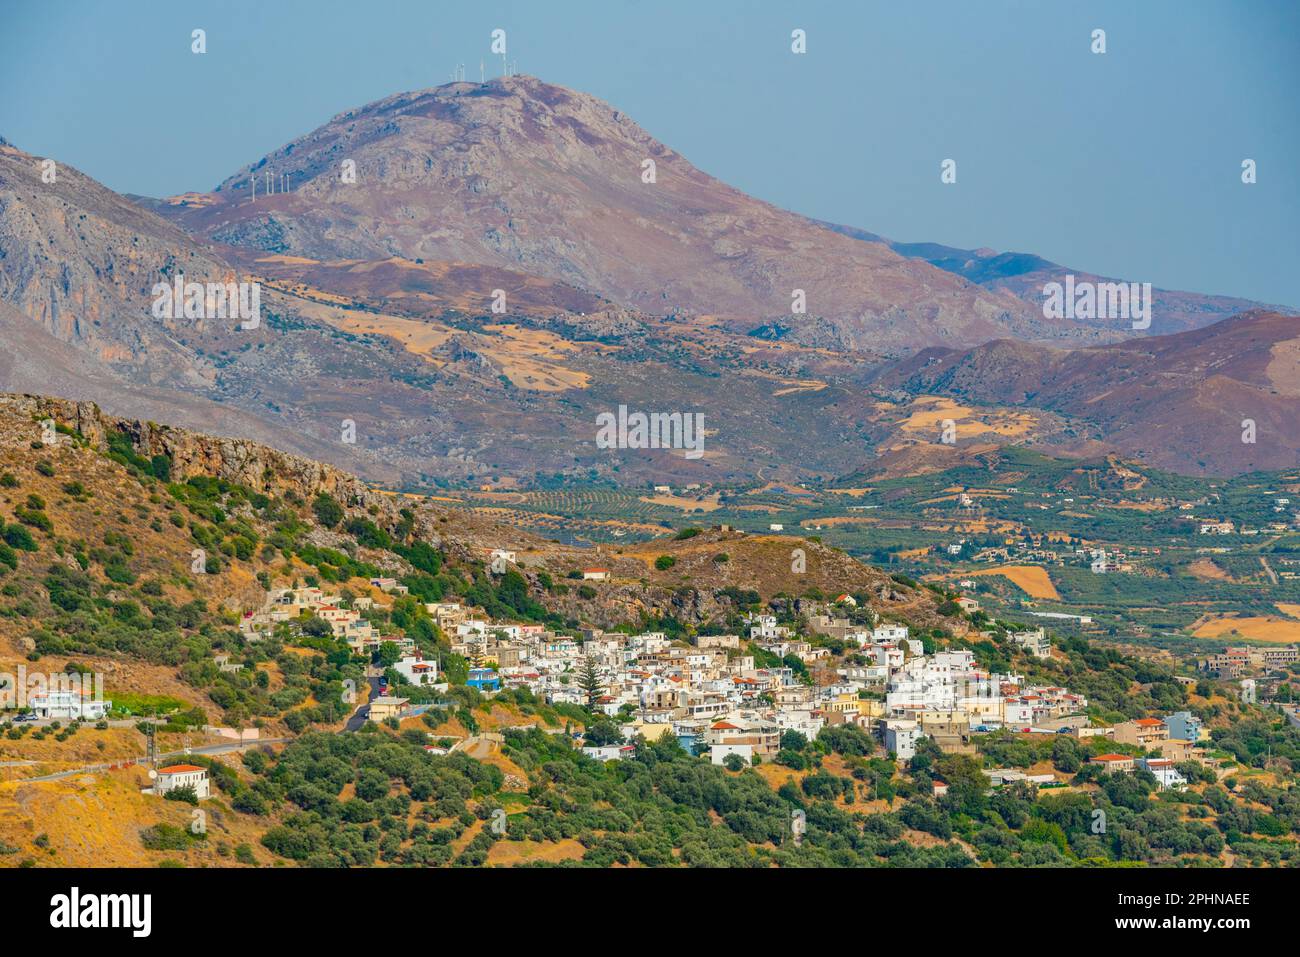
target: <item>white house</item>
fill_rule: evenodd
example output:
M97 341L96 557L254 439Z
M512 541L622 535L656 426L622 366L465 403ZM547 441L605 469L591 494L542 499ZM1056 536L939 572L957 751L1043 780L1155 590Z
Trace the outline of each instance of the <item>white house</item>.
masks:
M1169 758L1141 758L1142 767L1156 777L1161 789L1180 788L1187 783L1186 779L1174 766L1174 761Z
M1047 658L1051 656L1051 643L1043 628L1010 633L1009 638L1015 643L1036 657Z
M582 753L598 761L620 760L632 757L635 750L634 746L630 744L613 744L601 746L585 746L581 748Z
M907 626L889 623L881 623L874 628L871 635L873 643L882 644L905 642L909 636L909 630Z
M1213 521L1200 523L1199 528L1199 534L1205 535L1210 534L1228 535L1233 534L1235 527L1231 521L1213 522Z
M425 660L417 655L405 656L396 662L393 666L406 680L410 684L416 686L434 685L438 682L438 667L436 662Z
M589 568L583 570L582 574L583 580L596 581L606 581L610 578L608 569L600 568Z
M210 795L208 773L206 769L195 765L179 764L158 769L153 788L154 794L161 796L172 790L189 786L193 788L199 800L207 799Z
M43 694L34 694L28 698L27 704L38 717L49 719L72 720L98 720L104 717L112 707L112 702L84 696L79 691L61 690L52 690Z
M886 720L884 728L884 743L886 750L894 753L899 760L910 760L915 754L917 740L924 736L915 720Z
M746 619L751 623L750 634L751 639L761 639L772 640L786 638L790 632L786 626L778 626L776 617L772 615L751 615Z

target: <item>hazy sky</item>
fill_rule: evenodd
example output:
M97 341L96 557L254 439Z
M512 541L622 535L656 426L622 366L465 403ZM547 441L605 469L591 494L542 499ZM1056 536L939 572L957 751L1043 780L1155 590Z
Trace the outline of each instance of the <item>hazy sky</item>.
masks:
M241 166L344 111L388 94L445 83L458 60L476 80L481 58L493 77L501 66L489 53L490 31L503 27L519 71L602 97L707 172L778 206L905 240L1033 252L1075 268L1165 286L1300 306L1300 3L1191 0L1091 2L776 0L558 0L492 3L469 0L258 0L78 2L2 0L0 18L0 134L26 150L72 164L116 190L159 196L212 187ZM940 184L940 162L957 160L957 184ZM1257 160L1258 184L1241 184L1241 161ZM190 53L192 29L206 29L208 53ZM807 31L807 54L792 54L790 33ZM1089 52L1094 28L1106 30L1106 54Z

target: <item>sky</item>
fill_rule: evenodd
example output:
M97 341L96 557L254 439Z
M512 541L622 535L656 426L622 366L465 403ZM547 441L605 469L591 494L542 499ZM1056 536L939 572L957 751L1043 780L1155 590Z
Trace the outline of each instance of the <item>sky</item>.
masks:
M709 174L780 207L907 241L1033 253L1080 270L1173 288L1300 306L1300 5L1289 0L1131 0L1067 3L1062 0L835 0L556 0L525 2L421 0L100 0L0 0L0 135L28 152L69 163L117 191L158 196L212 188L234 171L342 112L387 95L446 83L458 61L475 80L484 59L489 79L502 69L489 50L493 29L505 29L509 57L522 72L603 98ZM191 32L206 30L207 53L191 53ZM1256 161L1257 183L1240 181L1244 159ZM945 159L956 160L956 183L940 182ZM806 31L806 54L790 50L795 28ZM1105 30L1106 53L1091 52L1095 29Z

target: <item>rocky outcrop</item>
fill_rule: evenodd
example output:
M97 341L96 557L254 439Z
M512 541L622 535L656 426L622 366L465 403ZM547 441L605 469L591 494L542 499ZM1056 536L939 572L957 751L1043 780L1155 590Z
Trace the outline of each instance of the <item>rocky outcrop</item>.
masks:
M93 449L107 450L110 432L128 435L136 452L147 459L162 454L171 460L172 475L181 480L200 475L220 478L264 493L281 494L291 491L306 501L324 491L348 506L377 507L381 512L396 514L398 509L393 500L377 491L353 475L328 464L285 453L248 440L215 436L151 422L121 418L106 414L94 403L31 395L0 395L0 407L37 421L48 418L75 430Z

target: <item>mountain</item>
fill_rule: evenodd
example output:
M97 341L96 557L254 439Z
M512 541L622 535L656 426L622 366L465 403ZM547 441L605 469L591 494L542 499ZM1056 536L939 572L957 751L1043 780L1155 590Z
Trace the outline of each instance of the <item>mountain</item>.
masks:
M1294 467L1300 460L1300 436L1293 427L1300 394L1300 322L1293 316L1255 310L1202 329L1102 346L1063 351L1003 339L968 350L929 349L885 369L876 381L879 386L952 397L984 405L1026 407L1050 411L1080 424L1080 448L1090 437L1157 466L1185 473L1222 475ZM1254 421L1255 442L1243 442L1246 420Z
M41 159L6 144L0 152L0 317L8 334L0 342L0 388L55 391L70 398L98 401L116 414L140 414L234 437L251 437L347 468L392 486L505 475L525 478L558 473L608 477L621 482L741 481L759 467L787 477L838 474L856 467L868 453L859 431L872 406L858 386L878 354L851 353L738 334L716 318L640 313L569 284L500 266L442 260L317 260L222 245L191 235L61 163L52 183L43 182ZM701 414L707 443L703 456L687 459L680 450L607 450L596 447L596 417L619 408ZM153 287L179 277L202 282L251 282L260 285L263 322L249 331L233 320L155 318ZM505 290L508 309L496 315L466 290Z
M944 247L894 250L761 203L704 174L602 101L524 76L397 95L344 114L239 172L210 192L130 201L63 163L47 183L42 159L0 142L0 389L47 392L234 438L251 438L338 466L390 487L596 479L622 484L823 480L877 466L893 475L939 467L951 459L930 440L931 409L911 406L918 393L881 400L872 383L909 380L876 376L881 364L929 346L960 353L993 339L1038 356L1049 343L1098 346L1123 332L1073 321L1046 323L1037 305L980 285L1017 268L1011 263L957 277ZM249 284L260 290L262 322L249 330L233 319L155 317L154 288L182 276L190 281ZM663 448L602 448L596 423L620 410L702 416L703 454ZM993 442L1050 442L1069 452L1076 411L1058 408L1000 423L968 420ZM792 289L808 294L808 314L790 315ZM642 159L656 161L655 182L642 182ZM356 183L342 182L344 161L355 163ZM1105 439L1101 426L1087 426L1087 439Z
M907 259L920 260L964 278L987 289L1009 292L1040 310L1045 297L1044 286L1049 283L1064 283L1066 275L1072 275L1076 282L1112 283L1120 280L1057 264L1031 253L999 252L987 248L965 249L930 242L902 243L853 227L817 221L826 228L863 241L884 245ZM1137 335L1165 334L1204 327L1242 312L1264 308L1277 312L1294 314L1295 310L1236 297L1153 288L1152 327ZM1091 324L1101 330L1114 332L1115 320L1091 319Z
M239 170L208 194L191 194L152 204L159 213L216 242L310 259L443 260L507 268L562 282L647 313L713 314L741 333L780 317L796 328L818 316L830 322L843 349L974 343L1001 335L1048 339L1089 334L1075 323L1047 323L1022 301L874 245L862 243L750 197L704 173L611 106L593 97L517 75L481 84L457 82L430 90L398 94L348 112ZM807 316L791 316L794 289L807 293ZM355 163L356 183L343 182L343 162ZM654 162L654 183L643 182L643 162ZM472 290L486 310L491 289Z

